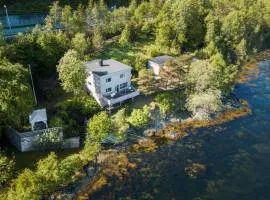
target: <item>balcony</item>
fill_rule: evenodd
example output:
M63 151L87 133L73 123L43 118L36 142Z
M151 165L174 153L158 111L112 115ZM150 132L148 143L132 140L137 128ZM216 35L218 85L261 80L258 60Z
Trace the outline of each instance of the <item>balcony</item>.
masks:
M115 105L113 104L121 103L126 100L131 99L139 95L140 94L132 85L131 87L123 89L120 92L116 93L112 93L111 95L105 96L103 98L105 102L106 102L109 107Z

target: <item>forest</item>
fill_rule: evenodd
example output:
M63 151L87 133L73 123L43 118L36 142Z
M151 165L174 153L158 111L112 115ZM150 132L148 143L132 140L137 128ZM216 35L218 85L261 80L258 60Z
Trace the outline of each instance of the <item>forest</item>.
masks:
M122 141L129 126L137 128L147 126L149 119L149 107L145 106L140 109L121 109L114 116L110 117L107 112L101 110L94 100L84 92L85 71L82 62L99 58L104 59L113 58L131 66L133 70L133 81L144 96L154 95L161 113L165 115L172 110L177 102L170 91L178 91L184 98L183 108L190 112L192 117L199 119L209 118L213 113L222 110L223 100L233 92L236 79L243 63L255 54L268 48L270 44L270 7L269 2L262 0L152 0L148 0L124 2L114 7L108 6L104 0L90 0L81 4L69 5L69 1L53 2L50 6L44 25L36 26L30 34L19 34L15 37L6 39L0 35L0 122L1 136L7 126L11 126L18 129L22 129L27 126L28 114L36 107L54 107L55 111L50 122L54 125L62 125L67 134L74 135L74 130L83 130L83 122L85 118L89 119L87 131L93 133L86 135L85 144L82 150L61 160L53 153L38 162L34 169L26 169L16 175L14 171L14 164L16 160L1 150L0 159L0 199L38 199L47 198L50 194L76 180L76 172L80 171L83 165L94 159L101 148L100 142L111 132L115 133ZM168 63L167 68L162 71L158 81L146 68L147 61L153 57L166 54L176 57L175 61ZM28 69L31 65L38 101L38 106L34 103L31 83Z

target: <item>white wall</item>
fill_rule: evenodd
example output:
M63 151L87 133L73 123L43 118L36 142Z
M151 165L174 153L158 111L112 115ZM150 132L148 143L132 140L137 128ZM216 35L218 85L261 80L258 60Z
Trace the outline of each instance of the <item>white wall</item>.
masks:
M113 73L105 76L102 76L100 79L100 90L102 95L108 95L114 92L118 92L116 90L116 86L119 85L119 90L121 90L120 88L120 84L127 82L128 84L127 88L128 87L129 87L131 83L131 71L132 70L128 69L123 71ZM112 89L112 91L110 92L106 92L106 89L111 87ZM106 83L106 79L109 78L111 78L111 82ZM122 74L124 74L124 77L122 78L120 78L121 73Z
M88 76L87 80L87 88L90 90L94 97L98 98L98 94L105 95L103 96L109 95L114 92L116 92L116 86L119 85L119 90L121 90L120 88L120 84L127 82L128 83L127 87L129 87L131 84L131 69L121 71L112 73L107 75L101 76L93 75L93 74ZM111 92L106 92L106 89L111 87L112 88ZM111 82L106 83L106 79L109 78L111 78ZM124 78L120 78L121 73L122 74L124 74ZM88 83L89 82L91 82L91 85Z

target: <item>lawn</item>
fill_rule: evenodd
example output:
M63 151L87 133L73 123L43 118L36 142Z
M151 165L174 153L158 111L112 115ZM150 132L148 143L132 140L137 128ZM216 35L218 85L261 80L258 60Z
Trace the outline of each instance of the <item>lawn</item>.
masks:
M138 35L135 41L127 45L122 45L117 42L117 38L114 42L108 44L103 48L101 52L100 52L94 57L101 59L114 59L118 61L122 62L133 67L134 67L136 58L138 56L142 57L146 59L150 58L150 56L148 52L149 46L150 46L155 43L154 42L154 37L143 34Z

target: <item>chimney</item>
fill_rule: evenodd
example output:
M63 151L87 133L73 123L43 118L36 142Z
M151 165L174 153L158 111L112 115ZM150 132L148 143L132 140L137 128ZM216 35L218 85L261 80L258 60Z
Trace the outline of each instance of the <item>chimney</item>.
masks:
M103 60L101 58L99 61L99 65L102 66L103 66Z

